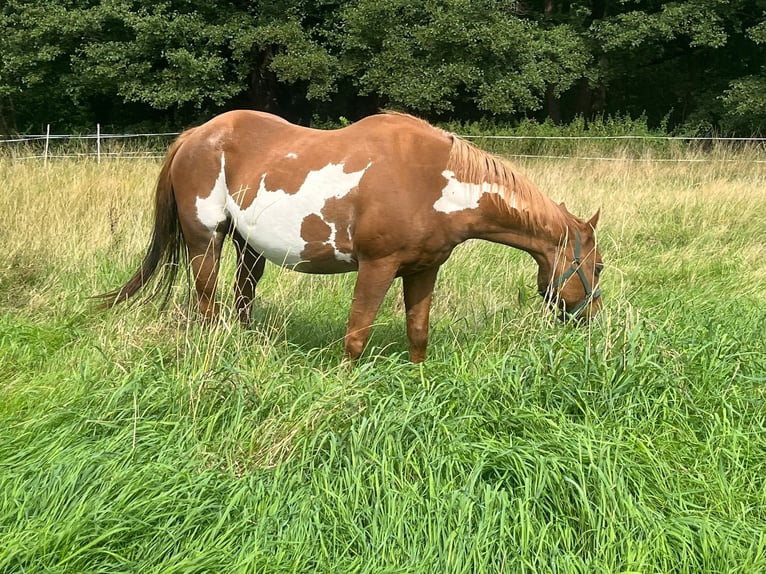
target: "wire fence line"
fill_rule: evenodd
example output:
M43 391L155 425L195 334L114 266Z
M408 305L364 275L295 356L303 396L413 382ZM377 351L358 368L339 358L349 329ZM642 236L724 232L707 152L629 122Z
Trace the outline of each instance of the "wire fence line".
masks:
M705 136L663 136L641 135L616 135L612 136L606 135L559 136L529 135L459 135L459 137L466 139L503 139L512 140L516 139L545 140L646 140L669 141L698 141L721 142L751 142L755 143L766 142L766 138L754 137L727 137Z
M750 142L755 143L766 142L766 137L730 137L702 136L663 136L641 135L617 135L613 136L605 135L559 136L531 135L496 135L456 134L459 138L468 139L530 140L647 140L670 141L698 141L721 142ZM43 140L77 140L150 138L159 137L177 137L182 132L158 132L156 133L126 134L111 134L107 133L95 134L33 134L7 139L0 139L0 144L13 143L36 142Z
M45 134L30 134L0 140L0 154L5 154L16 160L43 160L73 158L95 158L99 163L104 159L160 159L164 157L169 138L176 138L182 132L122 133L102 133L98 124L94 134L51 134L49 125ZM596 155L575 155L549 152L538 148L549 142L637 142L674 142L678 144L698 145L702 144L712 148L719 146L735 146L739 149L745 147L755 150L757 154L748 160L757 163L766 163L762 158L766 149L766 137L725 137L629 135L496 135L456 134L463 139L490 142L536 142L535 153L517 153L504 144L501 155L514 158L530 159L534 158L564 160L645 162L729 162L742 160L729 157L675 157L669 158ZM136 140L144 140L144 145L135 144Z
M660 158L652 157L640 158L618 157L596 156L575 156L553 155L521 154L506 154L507 157L527 159L544 159L567 160L598 161L626 162L671 163L708 163L712 162L727 163L731 163L742 162L742 159L728 158ZM753 163L766 164L766 159L752 159L747 161Z
M127 134L108 134L110 133L76 135L72 134L40 134L38 135L32 134L9 139L0 139L0 144L13 143L38 142L42 140L94 140L99 138L104 140L113 139L150 138L157 137L178 136L182 132L159 132L157 133Z

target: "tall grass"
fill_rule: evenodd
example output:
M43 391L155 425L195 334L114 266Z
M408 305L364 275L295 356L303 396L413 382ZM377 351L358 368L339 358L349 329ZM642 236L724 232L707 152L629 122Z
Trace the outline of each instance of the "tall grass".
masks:
M766 570L766 265L766 171L749 157L730 156L726 162L671 163L528 160L521 168L550 195L584 217L603 207L599 238L607 268L604 273L605 307L598 321L583 331L554 323L534 293L534 265L528 255L478 241L461 246L441 274L434 305L429 361L417 366L407 363L401 297L392 289L379 318L367 353L353 369L339 360L354 276L313 277L269 268L261 286L253 329L241 329L232 318L230 295L222 291L228 315L216 330L196 324L181 286L169 312L138 304L106 313L94 311L86 297L119 285L138 264L148 237L150 195L158 167L154 161L29 163L0 159L0 245L0 572L403 572L756 572ZM224 282L232 284L232 257L228 252Z

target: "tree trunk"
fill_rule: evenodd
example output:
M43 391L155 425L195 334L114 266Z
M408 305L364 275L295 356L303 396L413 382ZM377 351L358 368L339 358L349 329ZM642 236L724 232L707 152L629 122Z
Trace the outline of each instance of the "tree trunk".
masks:
M15 124L15 111L13 101L10 97L5 98L0 98L0 133L6 138L10 138L12 134L17 132ZM6 106L6 101L8 105Z
M560 123L561 119L561 107L559 99L555 94L555 85L548 85L546 88L546 94L545 98L546 104L546 112L548 117L556 123ZM550 20L554 15L556 7L555 0L544 0L544 16L546 20Z
M561 108L560 99L555 96L555 86L549 84L546 89L546 111L549 118L555 123L561 123Z
M266 48L257 55L258 63L254 67L250 77L250 87L248 91L248 98L250 106L254 109L274 113L279 115L281 111L278 96L278 81L274 72L268 68L272 60L273 53L271 48Z
M555 0L544 0L544 15L546 19L551 17L555 11Z

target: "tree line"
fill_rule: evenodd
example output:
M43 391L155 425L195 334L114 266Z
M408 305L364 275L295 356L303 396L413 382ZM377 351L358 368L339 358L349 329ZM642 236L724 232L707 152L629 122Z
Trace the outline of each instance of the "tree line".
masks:
M117 129L186 126L228 109L243 107L270 111L305 124L328 118L353 120L384 108L407 111L435 121L468 121L482 119L511 123L523 118L550 119L556 122L614 114L645 117L650 124L676 132L749 135L766 131L766 0L370 0L5 0L0 12L0 131L7 133L37 131L48 122L60 130L75 130L98 123Z

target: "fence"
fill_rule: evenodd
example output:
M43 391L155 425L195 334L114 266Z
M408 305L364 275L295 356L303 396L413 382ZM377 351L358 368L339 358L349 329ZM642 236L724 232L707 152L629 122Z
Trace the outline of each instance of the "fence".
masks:
M42 159L46 164L49 159L74 158L95 158L99 163L104 159L112 158L127 159L151 159L164 157L169 140L178 136L180 132L166 132L131 134L118 134L102 133L100 124L97 124L95 134L51 134L48 124L45 135L27 135L6 139L0 139L0 154L10 155L13 159L22 160ZM134 142L129 147L125 142Z
M742 157L732 158L732 153L746 150L748 160L757 163L766 163L766 138L657 136L643 135L589 135L567 136L531 135L460 135L483 148L506 157L596 161L650 161L681 162L742 161ZM46 164L50 159L73 158L95 158L98 163L105 159L156 159L164 157L167 146L180 132L166 132L131 134L101 133L101 126L97 124L95 134L71 135L51 134L49 125L43 135L28 135L7 139L0 139L0 154L18 160L42 160Z

